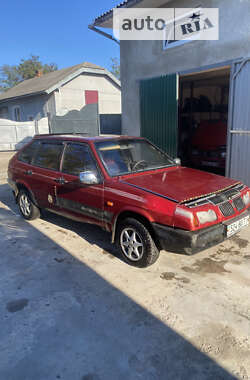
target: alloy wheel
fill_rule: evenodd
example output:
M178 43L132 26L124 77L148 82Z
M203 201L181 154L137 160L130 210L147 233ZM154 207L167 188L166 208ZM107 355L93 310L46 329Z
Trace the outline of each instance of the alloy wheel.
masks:
M138 261L142 258L144 251L144 247L141 236L139 234L135 229L131 227L127 227L122 230L120 237L120 244L123 252L128 259L132 261Z
M26 194L22 194L20 197L19 204L21 211L26 217L29 217L31 212L31 202L29 198Z

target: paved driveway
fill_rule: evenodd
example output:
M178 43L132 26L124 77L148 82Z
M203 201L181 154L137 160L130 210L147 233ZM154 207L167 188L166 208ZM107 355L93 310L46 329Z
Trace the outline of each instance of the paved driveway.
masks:
M250 229L246 229L237 236L220 245L191 257L162 252L159 260L155 265L144 270L132 268L117 257L116 251L109 241L109 235L96 227L77 223L49 214L45 218L28 223L21 218L4 178L6 168L2 165L0 180L0 318L1 322L0 337L0 380L63 379L77 380L120 379L231 379L235 378L250 379L250 244Z

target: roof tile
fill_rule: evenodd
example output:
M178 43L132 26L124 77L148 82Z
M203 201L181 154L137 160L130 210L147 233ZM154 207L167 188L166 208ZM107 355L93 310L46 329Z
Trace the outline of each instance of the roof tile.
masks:
M7 91L0 94L0 102L13 98L24 96L39 94L46 92L50 88L55 85L68 76L81 68L101 69L104 70L104 68L88 62L83 62L83 63L70 67L59 70L54 71L47 74L45 74L40 77L35 77L31 79L25 80Z

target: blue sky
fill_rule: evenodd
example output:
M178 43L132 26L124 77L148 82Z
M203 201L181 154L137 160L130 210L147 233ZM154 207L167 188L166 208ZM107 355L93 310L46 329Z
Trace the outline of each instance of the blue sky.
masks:
M103 37L92 31L88 30L88 26L94 18L117 5L120 0L44 0L40 2L33 0L13 0L1 2L1 22L0 67L4 64L18 64L22 58L28 58L30 54L39 55L42 63L57 63L60 68L71 66L80 63L84 61L88 61L108 68L110 64L110 57L119 57L119 46L114 42Z

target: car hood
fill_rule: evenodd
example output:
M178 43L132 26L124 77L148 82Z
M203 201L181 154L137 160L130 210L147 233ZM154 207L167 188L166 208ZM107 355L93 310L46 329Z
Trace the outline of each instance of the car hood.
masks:
M144 173L127 177L123 177L121 181L130 185L151 193L168 198L178 203L208 195L224 190L240 182L231 179L210 173L193 169L182 167L177 167L164 170L162 170L152 173Z

